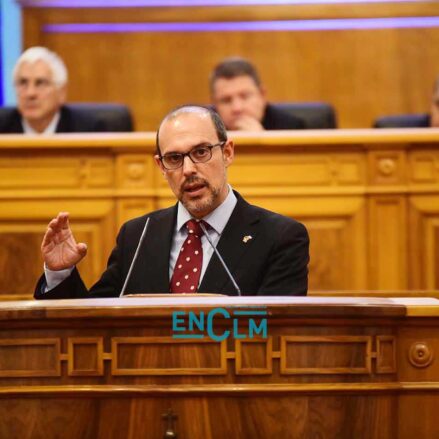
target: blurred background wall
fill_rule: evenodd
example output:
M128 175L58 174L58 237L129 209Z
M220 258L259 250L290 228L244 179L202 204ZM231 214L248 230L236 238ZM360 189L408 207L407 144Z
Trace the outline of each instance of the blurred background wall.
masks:
M41 44L59 53L67 64L70 74L69 101L123 102L132 108L137 130L154 130L164 113L174 106L185 103L205 103L209 101L208 76L214 65L223 57L237 55L247 57L257 65L271 101L327 101L336 107L340 128L370 127L376 117L384 114L422 112L428 111L432 83L439 72L439 5L437 1L367 1L313 0L308 1L188 0L175 1L133 0L27 0L18 2L22 19L21 26L16 24L15 46L22 40L22 48ZM10 81L11 64L3 64L2 71L5 82ZM10 86L3 89L10 94ZM2 0L2 4L14 1Z

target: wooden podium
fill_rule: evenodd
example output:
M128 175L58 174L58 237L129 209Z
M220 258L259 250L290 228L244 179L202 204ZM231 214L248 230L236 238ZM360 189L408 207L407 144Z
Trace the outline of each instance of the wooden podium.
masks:
M118 299L0 302L0 438L46 438L79 439L138 438L222 439L226 438L431 439L439 437L438 407L439 401L439 299L420 299L249 297L211 297L157 296Z

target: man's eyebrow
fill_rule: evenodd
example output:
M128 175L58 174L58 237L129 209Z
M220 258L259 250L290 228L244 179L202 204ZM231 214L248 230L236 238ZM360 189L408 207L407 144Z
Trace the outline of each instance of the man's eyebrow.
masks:
M191 150L196 148L199 147L211 145L211 143L206 141L207 142L202 142L192 147Z
M17 81L31 81L33 80L34 82L41 81L49 81L50 83L50 79L47 78L43 76L41 77L35 77L19 76L17 79Z
M193 146L185 152L188 152L189 152L199 147L212 145L212 143L207 141L203 142L201 142ZM163 155L179 154L183 154L184 152L170 151L166 153Z

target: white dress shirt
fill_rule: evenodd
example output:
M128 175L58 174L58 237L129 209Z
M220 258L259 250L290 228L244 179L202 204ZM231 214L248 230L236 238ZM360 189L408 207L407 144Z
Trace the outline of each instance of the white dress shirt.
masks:
M46 128L42 133L40 133L34 130L27 121L23 118L21 119L21 123L23 128L24 134L40 134L44 135L55 134L57 125L60 119L60 112L57 112L49 124Z

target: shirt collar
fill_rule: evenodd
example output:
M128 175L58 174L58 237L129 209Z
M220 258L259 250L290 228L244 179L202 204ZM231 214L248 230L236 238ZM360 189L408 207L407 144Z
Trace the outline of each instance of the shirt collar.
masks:
M26 119L22 118L21 122L22 124L23 130L25 134L41 134L45 135L50 134L55 134L57 125L59 121L60 117L60 112L57 112L54 116L53 118L46 128L42 133L35 131L27 121Z
M202 219L219 234L222 233L237 203L237 199L230 185L228 187L229 191L227 196L221 205L204 217ZM177 215L176 230L179 232L186 222L192 218L191 214L186 209L181 202L179 202Z

